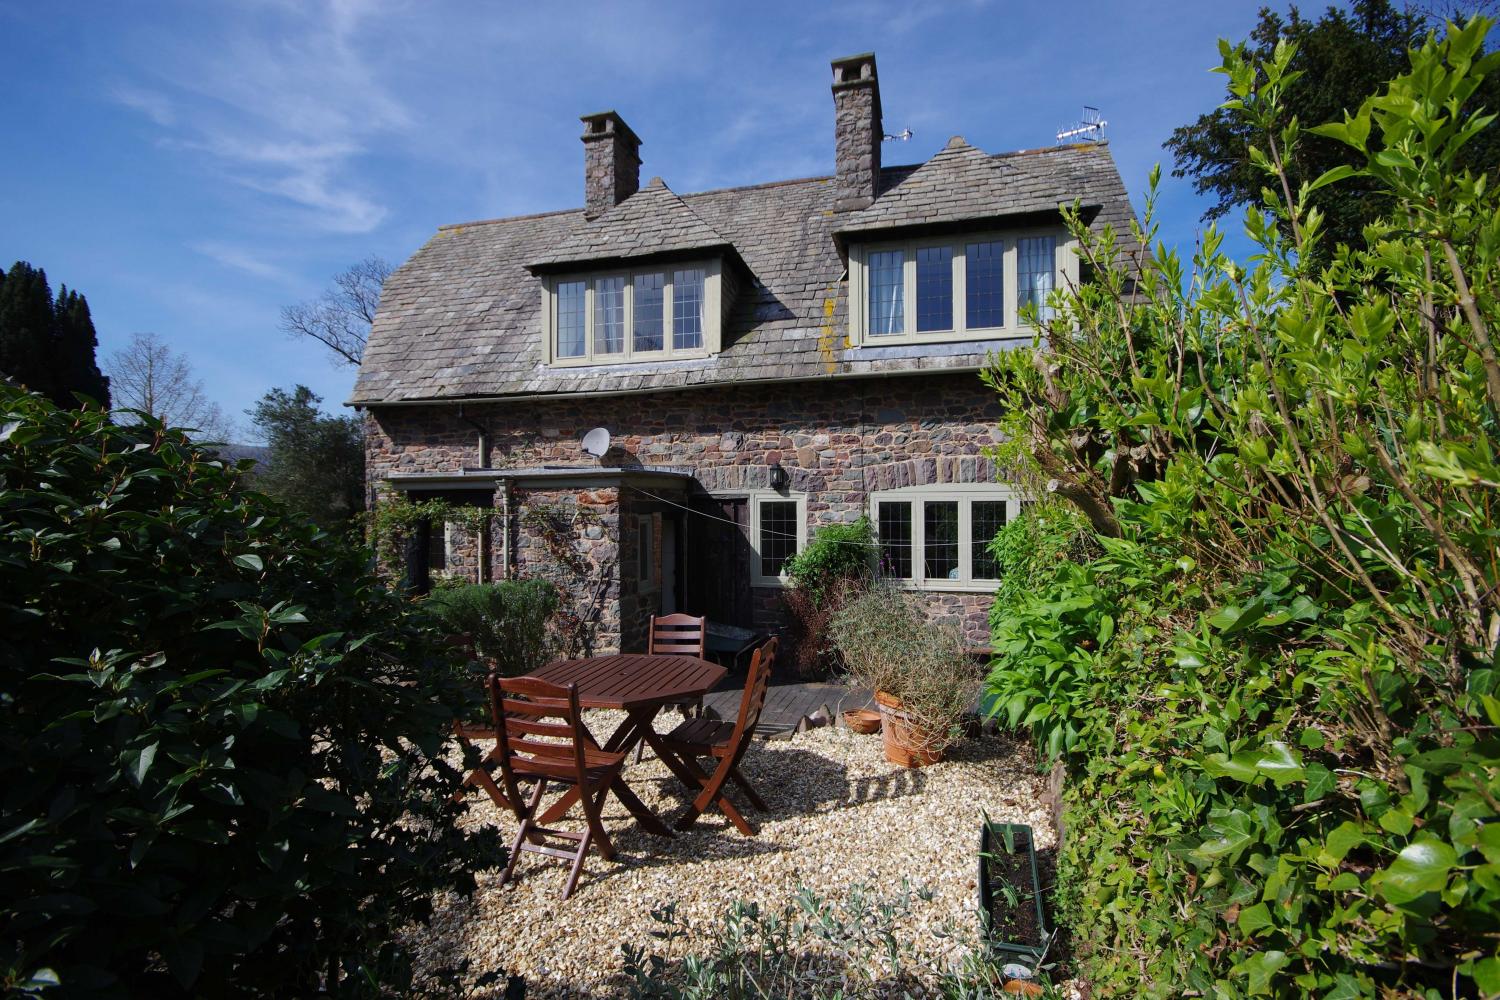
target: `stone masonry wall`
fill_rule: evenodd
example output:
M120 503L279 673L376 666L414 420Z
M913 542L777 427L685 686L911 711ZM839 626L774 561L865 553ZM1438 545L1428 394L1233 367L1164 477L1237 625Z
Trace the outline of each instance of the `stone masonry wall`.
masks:
M465 415L489 427L491 467L504 468L591 464L578 443L590 427L606 426L615 442L603 466L671 466L692 472L702 490L726 495L769 487L769 466L780 463L790 475L790 489L808 494L809 535L821 524L853 521L867 511L870 492L913 485L996 482L996 471L981 450L993 442L1000 409L993 393L972 372L748 386L604 398L564 399L466 406ZM393 473L454 473L477 464L476 431L449 406L383 408L366 414L367 477L370 490ZM627 603L634 597L634 520L628 504L629 529L622 532L616 491L563 490L553 498L563 504L570 498L600 514L599 538L581 539L591 567L628 566ZM987 643L989 594L926 592L920 595L933 617L962 619L971 643ZM518 565L527 573L550 573L542 547L517 540ZM620 639L619 606L600 619L599 648ZM776 590L756 591L756 608L774 614ZM606 588L606 604L619 605L623 587L618 574Z

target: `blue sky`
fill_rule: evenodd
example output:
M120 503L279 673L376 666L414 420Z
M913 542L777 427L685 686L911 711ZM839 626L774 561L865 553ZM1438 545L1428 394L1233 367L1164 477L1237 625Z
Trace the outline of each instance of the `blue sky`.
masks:
M25 258L88 296L99 332L101 362L139 331L152 331L189 357L214 399L249 432L241 413L270 387L306 383L336 409L353 385L353 370L334 365L318 345L292 341L277 328L281 306L317 296L335 272L371 253L399 264L442 223L574 207L582 203L581 115L614 107L644 140L642 180L659 174L678 192L829 173L833 158L830 58L868 50L877 52L887 132L912 129L912 141L885 145L885 163L920 162L958 133L988 152L1045 146L1090 103L1103 109L1113 152L1139 212L1147 174L1170 130L1221 101L1216 38L1247 36L1257 2L894 2L524 4L497 0L218 0L212 3L0 2L0 267ZM1160 210L1167 241L1191 244L1204 206L1186 182L1167 177Z

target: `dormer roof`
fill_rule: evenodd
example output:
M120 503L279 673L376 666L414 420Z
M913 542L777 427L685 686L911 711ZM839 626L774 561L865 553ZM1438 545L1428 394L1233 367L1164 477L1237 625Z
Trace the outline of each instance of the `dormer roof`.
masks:
M1080 175L1080 165L1114 171L1107 157L1029 156L991 156L967 143L961 136L953 136L940 152L879 194L871 206L842 218L834 233L845 240L893 235L914 228L928 229L991 221L1019 222L1018 217L1058 219L1060 206L1082 199L1088 218L1100 208L1100 184Z
M646 186L617 205L579 227L557 246L549 248L527 263L527 268L535 273L691 256L718 255L732 250L732 242L706 222L659 178L654 176Z

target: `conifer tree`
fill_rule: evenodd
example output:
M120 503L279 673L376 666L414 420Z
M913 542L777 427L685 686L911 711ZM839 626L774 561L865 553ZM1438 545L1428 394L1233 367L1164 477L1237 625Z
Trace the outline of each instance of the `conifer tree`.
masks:
M71 408L79 405L73 393L83 393L107 409L110 403L108 380L101 374L96 359L97 337L85 296L62 285L54 299L44 270L18 260L8 272L0 271L0 374L14 382L41 393L60 407Z

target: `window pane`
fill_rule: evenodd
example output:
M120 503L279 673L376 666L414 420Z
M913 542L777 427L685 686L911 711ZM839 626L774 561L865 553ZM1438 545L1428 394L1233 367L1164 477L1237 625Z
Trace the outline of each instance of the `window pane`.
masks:
M868 266L869 284L869 332L871 336L883 336L898 335L905 332L904 313L904 251L897 250L871 253Z
M957 580L959 572L959 546L958 501L939 501L924 503L924 577L929 580Z
M429 572L434 573L442 572L448 570L448 526L446 522L438 520L429 521L429 528L427 552L427 564Z
M645 516L638 519L638 570L637 577L639 582L649 584L654 579L652 570L655 554L654 550L653 519L649 516Z
M663 332L664 279L661 273L635 275L634 279L633 300L633 351L661 351L664 345Z
M966 291L966 324L968 328L1000 327L1005 325L1003 276L1003 260L1004 244L998 241L968 244L965 251Z
M916 258L916 286L917 328L918 332L949 330L953 329L952 314L952 251L949 246L918 248Z
M974 501L971 505L971 555L972 577L977 580L995 580L999 578L998 562L989 551L991 541L1006 523L1007 505L1005 501Z
M625 283L623 275L596 279L594 286L594 301L595 307L594 324L595 354L621 353L624 349Z
M1022 239L1017 242L1018 256L1018 310L1029 304L1036 305L1039 320L1051 319L1051 311L1046 305L1046 300L1053 287L1053 277L1056 267L1055 238L1050 236Z
M881 573L885 576L902 579L912 579L912 527L910 502L883 502L878 505L878 530L881 552Z
M778 577L786 561L796 553L798 529L797 516L797 503L793 501L761 501L759 509L759 548L761 564L761 577Z
M561 358L576 358L584 355L585 322L585 281L561 282L557 287L557 356Z
M673 346L675 350L702 348L704 271L699 269L673 271Z

